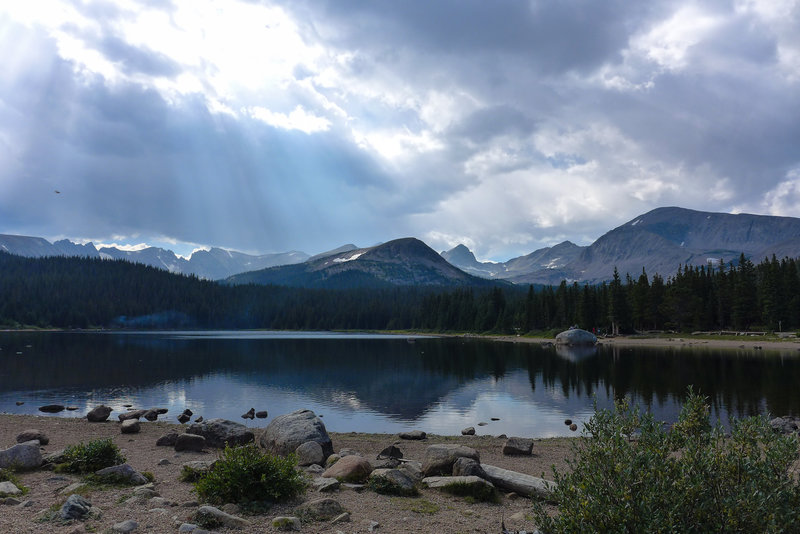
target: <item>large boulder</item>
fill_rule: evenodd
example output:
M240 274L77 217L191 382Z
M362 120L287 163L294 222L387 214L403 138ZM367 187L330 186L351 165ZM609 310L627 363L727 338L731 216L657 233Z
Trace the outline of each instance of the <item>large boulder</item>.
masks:
M42 457L39 442L34 440L23 443L19 443L7 449L0 451L0 469L11 468L25 470L38 468L42 463Z
M202 436L185 432L184 434L179 434L176 439L174 445L174 450L177 452L186 451L201 452L207 444L206 439Z
M87 420L90 422L102 422L106 421L113 410L112 408L104 405L101 405L94 408L87 413Z
M451 444L435 444L429 446L426 450L422 470L425 477L437 475L451 475L453 466L457 459L462 457L471 458L480 464L480 459L478 451L466 446Z
M560 333L556 337L556 345L581 346L594 346L597 342L596 336L590 332L577 328L572 328Z
M193 423L187 428L186 432L190 434L199 435L205 438L207 446L218 448L224 448L226 443L232 447L246 444L254 441L254 433L244 425L228 420L218 418L198 423Z
M121 433L126 434L131 434L140 432L141 424L138 419L129 419L122 422L120 429Z
M372 471L372 467L369 461L365 458L355 455L350 455L343 457L325 471L322 476L326 478L335 478L341 482L354 483L364 483Z
M259 445L273 453L285 456L293 452L301 445L312 440L319 443L326 458L334 452L331 440L321 419L310 410L299 410L294 412L276 417L259 436Z

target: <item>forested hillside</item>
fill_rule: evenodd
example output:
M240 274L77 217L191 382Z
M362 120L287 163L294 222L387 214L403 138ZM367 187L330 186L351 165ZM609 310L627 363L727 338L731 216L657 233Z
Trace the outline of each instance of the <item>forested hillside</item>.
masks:
M663 329L688 330L737 329L800 330L800 263L794 259L766 260L757 266L742 257L737 266L683 267L674 277L664 280L659 275L615 276L611 282L593 286L563 283L556 287L515 286L511 287L440 289L415 287L333 290L251 285L227 286L123 261L63 257L27 258L0 253L0 327L30 326L64 328L110 327L124 328L406 329L514 333L564 328L574 324L604 332Z

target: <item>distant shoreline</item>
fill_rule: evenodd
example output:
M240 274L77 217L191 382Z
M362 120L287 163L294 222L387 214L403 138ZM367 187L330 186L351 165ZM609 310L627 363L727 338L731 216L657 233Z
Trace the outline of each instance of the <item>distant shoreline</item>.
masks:
M676 334L671 337L646 336L636 335L598 338L598 346L616 346L665 348L672 347L705 347L719 349L772 350L786 351L793 350L800 351L800 338L778 339L744 335L739 339L715 339L709 336L694 336L690 334ZM408 336L477 339L501 342L540 344L554 344L554 338L507 335L492 335L469 333L445 333L410 331L352 331L330 330L329 332L395 335L399 337ZM94 329L24 328L16 329L7 328L0 329L0 333L46 333L61 332L76 333L155 332L194 331L191 329L155 330L139 330L98 328ZM230 330L232 331L249 332L287 332L295 330L254 329ZM298 330L297 332L327 332L317 330L309 331ZM197 332L209 331L202 329Z

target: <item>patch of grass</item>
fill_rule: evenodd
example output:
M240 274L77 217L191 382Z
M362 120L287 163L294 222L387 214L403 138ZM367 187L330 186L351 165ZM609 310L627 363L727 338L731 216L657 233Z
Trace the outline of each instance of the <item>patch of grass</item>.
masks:
M396 497L391 499L392 505L400 509L405 510L420 514L434 515L440 511L440 506L432 502L425 499L402 497Z
M76 445L72 445L65 448L63 457L64 461L55 467L55 472L66 472L83 474L91 473L104 468L124 463L126 459L120 452L118 448L109 437L92 441L85 444L82 442Z
M215 504L221 504L230 502L240 504L253 502L258 503L284 501L303 493L306 487L305 477L296 469L296 460L293 455L283 458L263 451L253 444L234 447L227 446L222 452L220 458L207 473L203 474L195 484L195 490L200 498Z

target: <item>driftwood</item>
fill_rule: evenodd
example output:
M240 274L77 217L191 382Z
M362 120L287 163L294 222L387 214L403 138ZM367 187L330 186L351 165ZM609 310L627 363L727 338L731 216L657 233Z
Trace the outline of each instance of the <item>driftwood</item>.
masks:
M553 491L556 487L556 483L551 481L525 474L485 464L480 465L486 473L488 478L496 487L515 492L522 495L529 496L534 496L546 499L551 498Z

